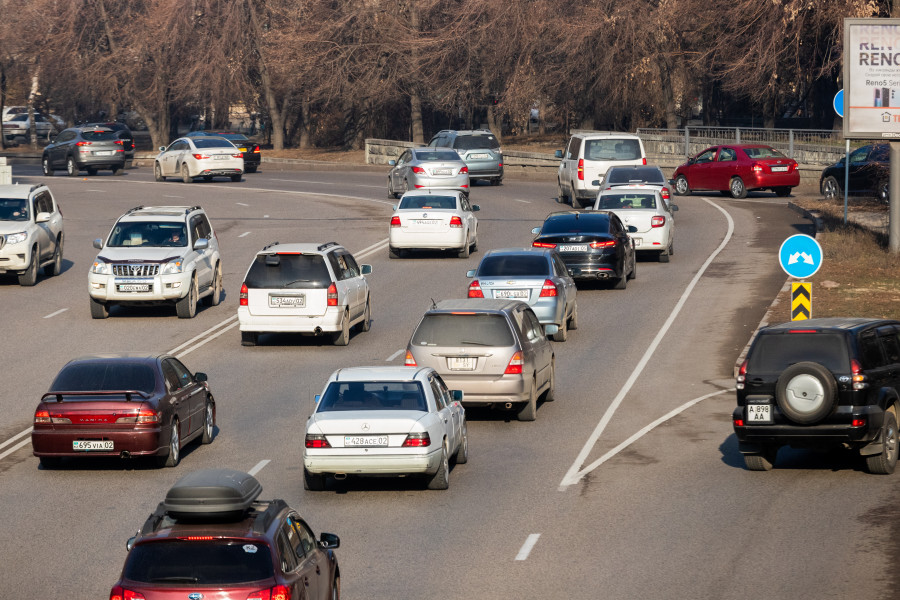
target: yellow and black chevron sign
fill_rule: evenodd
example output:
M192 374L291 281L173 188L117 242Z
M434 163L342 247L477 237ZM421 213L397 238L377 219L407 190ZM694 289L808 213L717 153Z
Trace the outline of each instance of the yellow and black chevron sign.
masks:
M792 282L791 299L791 321L803 320L811 318L811 292L812 284L804 282Z

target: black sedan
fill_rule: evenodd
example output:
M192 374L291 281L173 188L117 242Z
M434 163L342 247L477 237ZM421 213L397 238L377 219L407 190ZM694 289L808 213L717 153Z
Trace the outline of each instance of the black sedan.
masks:
M574 210L552 213L548 216L541 227L531 230L537 236L532 243L533 247L556 249L576 280L594 279L611 280L615 282L615 289L626 289L627 279L633 279L636 274L635 250L633 242L628 235L629 231L616 214L610 211L579 212Z
M187 134L186 137L221 136L230 141L242 152L245 168L244 173L255 173L258 169L261 163L261 157L260 146L245 135L240 133L224 131L201 130L203 131L193 131Z
M889 145L885 143L862 146L849 154L849 195L854 195L874 197L887 204L889 200L889 172L890 168ZM824 169L820 177L820 191L827 200L842 198L845 178L845 158Z

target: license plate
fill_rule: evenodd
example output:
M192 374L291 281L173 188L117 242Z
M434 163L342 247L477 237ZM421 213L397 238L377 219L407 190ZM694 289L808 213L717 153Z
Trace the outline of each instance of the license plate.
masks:
M470 154L469 153L468 158L473 159L486 159L491 158L489 154L482 153L478 153L476 154Z
M298 307L302 308L305 307L305 295L293 296L273 296L269 295L269 307Z
M452 170L450 169L433 169L432 172L433 175L450 175L452 174Z
M230 158L230 155L215 155L213 158L216 160L226 160Z
M150 284L116 284L117 291L122 292L149 292L151 288Z
M242 152L246 152L247 150L247 148L242 147L238 149Z
M388 438L387 434L382 436L344 436L344 447L359 447L363 446L370 447L384 447L388 446Z
M772 166L771 169L772 172L785 172L789 169L788 168L787 166Z
M559 245L557 248L558 251L563 252L586 252L589 247L585 244L578 245Z
M114 441L109 441L78 440L80 441L72 441L74 451L110 451L114 450Z
M94 155L99 156L108 156L113 154L113 151L96 151L95 150Z
M441 222L440 220L424 219L419 219L414 221L416 225L436 225L440 223Z
M477 357L448 357L448 368L452 370L474 370L477 362Z
M494 290L494 298L528 298L529 294L528 290Z
M753 423L771 424L773 422L771 410L771 405L767 404L747 404L747 421Z

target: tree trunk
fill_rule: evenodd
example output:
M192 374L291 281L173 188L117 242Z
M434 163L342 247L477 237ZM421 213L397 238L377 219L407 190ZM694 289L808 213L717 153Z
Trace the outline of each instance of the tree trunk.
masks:
M254 5L254 0L247 0L252 36L254 42L260 76L261 85L269 118L269 127L273 149L279 151L284 149L284 120L282 112L279 110L276 96L272 87L272 82L259 42L263 37L263 31L258 19L256 9Z
M498 142L502 143L502 135L501 126L498 120L498 110L497 105L492 104L488 106L487 115L488 127L495 136Z
M677 129L679 125L678 118L676 111L676 105L672 83L671 71L672 67L668 58L663 55L658 62L658 68L660 76L660 83L664 106L666 125L666 129Z
M34 105L35 99L38 93L39 77L39 70L36 70L32 77L32 82L30 92L27 101L28 113L28 117L30 125L29 130L30 145L33 150L37 150L37 134Z
M7 82L5 69L2 62L0 62L0 115L5 106L6 98L6 84ZM0 149L6 149L6 140L0 131Z
M310 148L310 100L304 100L301 105L301 117L302 121L300 125L300 143L299 141L300 148Z
M424 144L424 132L421 105L421 98L417 89L410 94L412 138L412 143Z

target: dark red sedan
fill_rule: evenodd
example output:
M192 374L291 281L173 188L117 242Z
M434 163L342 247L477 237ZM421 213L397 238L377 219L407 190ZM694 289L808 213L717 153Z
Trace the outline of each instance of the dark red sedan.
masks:
M165 355L106 354L70 360L60 371L35 411L32 438L33 452L44 468L56 467L64 457L104 456L111 457L153 456L160 466L176 466L180 460L181 448L198 437L204 445L212 441L215 423L215 404L204 373L191 373L176 357Z
M676 169L673 177L676 195L687 195L694 191L718 191L724 194L729 194L734 198L744 198L749 191L770 189L780 196L789 196L792 188L799 185L800 179L797 162L771 147L757 144L725 144L708 148L690 159Z

